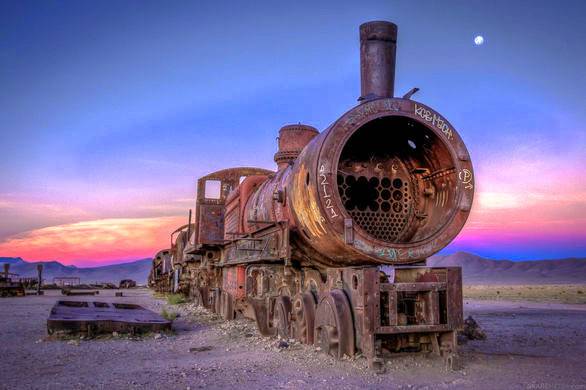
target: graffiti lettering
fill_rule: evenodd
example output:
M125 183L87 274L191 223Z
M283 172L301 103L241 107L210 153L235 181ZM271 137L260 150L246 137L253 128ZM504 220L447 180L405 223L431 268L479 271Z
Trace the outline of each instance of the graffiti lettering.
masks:
M442 131L448 140L451 140L453 137L453 132L451 128L447 124L444 119L427 109L416 104L415 105L415 114L420 117L427 122L430 122L433 126Z
M473 189L472 178L473 180L471 171L465 168L459 172L458 176L460 181L464 184L464 188L467 189Z
M326 173L327 173L325 165L321 164L319 171L319 176L321 180L320 183L322 191L323 198L325 199L325 208L329 211L331 218L335 218L339 216L334 207L331 197L331 192L328 188L330 185L327 179Z
M385 101L385 108L390 111L400 111L400 104L396 101L392 101L389 100Z
M397 258L397 251L393 248L386 248L380 247L382 248L377 248L376 253L379 257L386 258L390 260L396 260Z

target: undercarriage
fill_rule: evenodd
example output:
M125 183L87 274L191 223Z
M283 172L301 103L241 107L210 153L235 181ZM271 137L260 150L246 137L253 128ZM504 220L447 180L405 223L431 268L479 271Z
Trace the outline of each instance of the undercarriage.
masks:
M316 345L322 351L339 359L355 356L359 353L368 359L369 367L377 371L384 368L384 359L402 353L429 353L443 357L449 367L453 366L456 355L456 332L463 326L461 269L457 267L435 268L423 266L391 267L366 266L362 267L330 268L323 271L307 267L296 268L279 264L255 264L220 267L202 267L193 263L184 267L178 283L180 292L192 299L197 304L203 306L229 320L245 317L255 321L262 336L295 339L302 343Z

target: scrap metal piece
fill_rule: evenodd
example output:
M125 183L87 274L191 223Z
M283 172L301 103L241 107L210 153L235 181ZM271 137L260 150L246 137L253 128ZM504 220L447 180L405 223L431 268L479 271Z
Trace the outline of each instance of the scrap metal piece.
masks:
M120 289L124 288L128 289L129 288L135 288L137 285L136 281L135 281L131 279L124 279L120 281L119 286Z
M68 289L62 289L61 292L62 295L71 296L86 296L91 295L91 296L95 295L99 295L99 291L96 290L94 291L83 290L79 291L75 291Z
M92 301L58 301L53 307L47 320L47 329L49 334L59 331L69 334L76 334L90 336L98 334L115 332L132 334L170 330L172 322L153 312L135 304L119 303L111 303Z

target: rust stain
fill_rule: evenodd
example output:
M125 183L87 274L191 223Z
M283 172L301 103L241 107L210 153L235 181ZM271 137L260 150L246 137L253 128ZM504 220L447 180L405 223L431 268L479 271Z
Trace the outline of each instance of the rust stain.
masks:
M308 174L308 171L305 165L301 165L298 176L296 176L294 185L295 187L294 191L299 194L303 194L305 196L297 196L293 198L293 206L302 225L308 229L308 233L313 236L319 237L325 234L326 230L324 226L325 219L322 215L316 198L314 189L312 187L312 181L308 184L304 181Z

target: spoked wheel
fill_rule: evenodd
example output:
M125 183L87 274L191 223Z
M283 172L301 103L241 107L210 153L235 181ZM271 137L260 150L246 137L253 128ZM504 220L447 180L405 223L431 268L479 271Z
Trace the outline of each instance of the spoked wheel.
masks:
M228 292L224 291L222 291L220 299L220 313L223 319L228 320L233 320L235 316L234 315L233 301L232 297Z
M316 344L326 353L340 359L345 355L349 356L353 356L355 352L354 331L350 305L347 298L342 290L336 289L326 294L321 300L316 311L314 336Z
M314 327L315 321L316 301L313 293L309 292L296 295L293 301L291 320L292 335L301 342L307 344L314 344Z
M291 311L292 307L291 300L288 296L281 296L276 299L273 314L273 326L276 330L276 334L280 337L288 340L291 336Z

